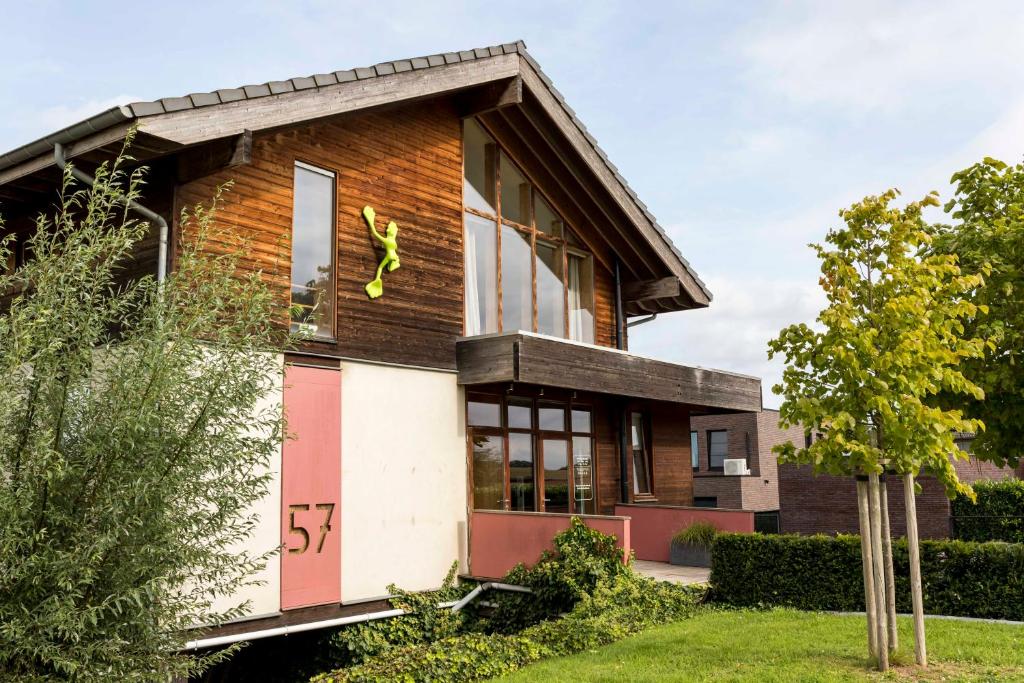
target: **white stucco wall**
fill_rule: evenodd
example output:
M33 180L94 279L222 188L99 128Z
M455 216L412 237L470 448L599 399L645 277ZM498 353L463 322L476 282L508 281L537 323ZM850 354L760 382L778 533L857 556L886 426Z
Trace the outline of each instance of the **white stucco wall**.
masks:
M455 373L350 362L342 363L342 426L341 577L343 602L384 596L390 582L410 591L437 588L454 560L458 559L462 570L466 568L466 453L463 401Z
M253 505L251 510L260 516L252 536L243 544L253 555L277 548L281 541L280 525L281 485L281 452L279 448L270 460L269 467L274 479L268 483L268 495ZM275 554L269 559L265 568L253 576L254 580L262 581L265 585L249 586L230 596L221 596L214 600L215 609L221 610L236 606L246 600L251 601L247 618L277 614L280 606L280 557ZM256 412L268 409L281 410L283 398L283 377L279 375L274 390L259 403ZM283 356L279 356L278 361L283 367Z

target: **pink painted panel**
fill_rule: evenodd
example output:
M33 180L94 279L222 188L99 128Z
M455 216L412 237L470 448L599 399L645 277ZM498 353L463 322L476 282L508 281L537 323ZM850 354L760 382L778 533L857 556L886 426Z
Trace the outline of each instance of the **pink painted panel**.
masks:
M754 513L749 511L669 506L626 505L616 504L614 514L631 517L631 543L637 559L667 562L669 558L669 546L671 538L681 529L697 521L704 521L712 523L721 531L752 533L754 529Z
M289 434L295 437L284 442L282 464L282 501L281 610L340 601L341 591L341 441L340 437L341 395L340 370L288 365L286 369L283 400Z
M531 565L537 561L544 550L552 548L552 540L555 535L569 527L572 515L535 513L495 512L478 511L471 514L470 573L474 576L482 578L502 578L512 567L521 562ZM629 518L592 516L583 516L583 521L587 526L603 533L616 536L618 547L625 549L624 558L628 557L630 546L630 522Z

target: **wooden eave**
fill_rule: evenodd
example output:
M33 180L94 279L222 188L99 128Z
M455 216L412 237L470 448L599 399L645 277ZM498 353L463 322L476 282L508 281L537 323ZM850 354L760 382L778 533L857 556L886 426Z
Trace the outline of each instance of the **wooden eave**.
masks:
M138 130L131 153L143 162L255 132L279 129L368 109L405 105L425 98L454 96L462 115L480 115L493 128L501 128L506 139L514 138L545 158L552 185L564 198L559 207L568 213L574 211L597 228L622 266L624 287L645 292L644 298L623 297L626 316L708 306L712 296L615 168L521 42L460 52L383 63L374 66L116 107L0 157L0 199L11 201L39 194L58 179L52 156L52 141L64 143L67 157L85 165L115 156L131 126Z
M499 383L520 383L625 397L671 402L720 411L759 411L761 407L761 382L758 378L729 372L681 365L652 359L612 349L573 342L531 333L518 332L460 338L456 346L458 382L463 385L479 385Z

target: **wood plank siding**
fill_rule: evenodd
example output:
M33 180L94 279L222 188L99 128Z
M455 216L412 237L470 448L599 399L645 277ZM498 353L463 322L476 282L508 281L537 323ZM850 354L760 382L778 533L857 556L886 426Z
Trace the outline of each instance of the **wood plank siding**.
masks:
M463 259L461 122L452 99L437 99L399 108L354 114L253 136L250 163L221 170L178 186L176 209L208 203L219 185L232 182L219 207L216 225L224 234L209 246L216 252L245 245L244 267L260 271L280 298L283 322L289 294L293 167L297 160L337 173L337 318L335 343L310 343L311 350L346 357L450 369L456 367L455 341L463 332ZM380 257L362 219L361 210L366 204L375 207L379 221L397 221L402 267L384 276L385 294L379 300L368 300L362 288L372 277ZM595 252L595 342L610 347L615 345L614 282L605 248ZM572 228L590 245L603 243L590 225L572 222ZM538 164L528 155L520 160L528 170ZM553 201L556 211L564 207Z
M460 122L450 102L439 100L397 110L364 113L254 136L251 164L227 169L180 186L178 196L179 207L208 201L219 184L233 180L217 218L217 226L234 228L251 241L249 267L260 269L280 296L283 308L288 302L290 244L294 163L299 160L337 173L337 343L310 343L314 350L349 357L431 367L454 368L454 342L463 329L462 175ZM371 301L362 288L373 276L380 256L360 214L365 204L375 207L379 221L397 222L402 268L385 275L385 296Z

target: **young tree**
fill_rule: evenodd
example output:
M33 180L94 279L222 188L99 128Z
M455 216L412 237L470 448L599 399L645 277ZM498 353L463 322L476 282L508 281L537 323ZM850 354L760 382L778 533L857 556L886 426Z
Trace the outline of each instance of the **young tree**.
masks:
M821 437L804 448L790 444L777 448L781 461L813 465L817 473L858 476L869 480L858 482L865 581L869 594L873 584L876 596L866 595L872 650L883 670L888 662L887 608L879 590L886 584L882 552L878 476L886 469L902 474L910 498L913 494L913 477L924 468L938 477L950 493L970 490L959 482L949 457L958 453L953 432L981 430L981 422L964 417L959 410L936 407L932 399L941 392L967 395L980 400L984 392L964 376L960 363L983 355L984 342L964 336L964 324L982 309L967 296L983 282L981 274L962 274L954 256L922 253L931 240L931 230L922 217L922 208L938 204L934 193L901 209L891 206L898 192L891 190L878 197L868 197L839 213L846 226L827 232L827 246L812 244L821 262L821 284L829 304L818 316L816 330L805 324L791 325L769 344L769 356L782 355L787 361L782 383L772 389L783 397L779 418L783 426L800 425ZM912 570L920 586L915 526L910 532ZM925 664L923 618L915 631L920 664ZM920 590L915 591L915 615L921 616Z
M966 414L983 421L987 429L978 434L972 445L972 455L1002 465L1016 466L1024 457L1024 164L1011 165L987 157L983 161L955 174L952 179L956 186L954 198L944 208L954 221L953 225L941 226L933 245L934 253L956 255L963 273L985 274L984 282L971 292L971 300L988 311L987 315L973 316L965 322L968 333L989 340L992 345L984 357L964 361L964 374L985 391L985 401L962 395L949 397L947 404L962 407Z
M163 287L147 276L133 281L124 272L149 230L126 210L126 199L137 197L142 174L125 172L123 158L98 170L94 189L76 185L68 172L53 217L40 218L28 245L33 259L14 273L0 274L0 291L12 296L0 314L0 515L0 669L9 680L152 681L196 674L213 660L180 653L187 628L243 615L246 604L218 610L214 602L253 582L252 576L276 549L254 554L240 548L256 522L249 506L267 493L269 459L280 447L282 424L279 406L268 400L282 380L278 352L287 341L273 320L275 303L258 276L241 274L235 253L212 257L204 247L214 213L199 209L181 218L195 238L185 245Z

